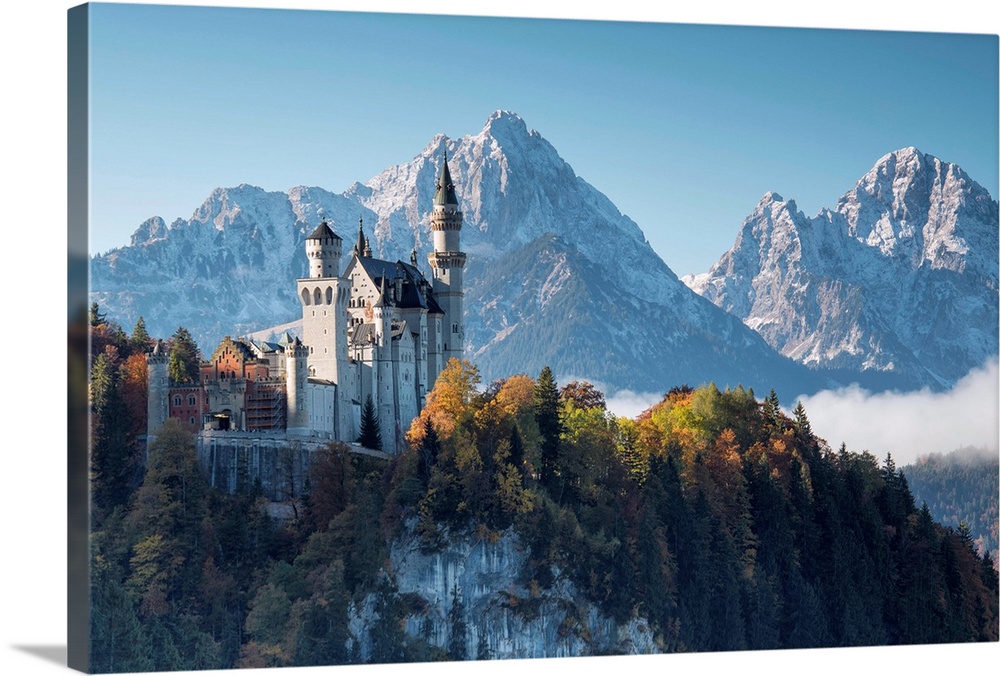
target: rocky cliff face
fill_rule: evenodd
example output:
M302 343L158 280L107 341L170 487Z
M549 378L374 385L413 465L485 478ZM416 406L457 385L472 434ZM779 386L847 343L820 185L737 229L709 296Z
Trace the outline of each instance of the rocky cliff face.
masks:
M391 551L390 575L399 595L410 597L409 605L422 609L407 616L405 630L412 637L423 637L433 645L446 649L451 644L456 612L460 614L465 626L465 653L470 659L486 654L494 659L577 656L600 654L631 654L660 652L654 637L644 618L634 618L622 626L601 614L595 605L583 599L568 580L559 577L551 589L531 591L519 581L527 558L515 533L507 532L496 541L461 539L450 544L442 553L421 554L416 537L406 536L396 542ZM377 617L375 596L371 594L352 614L351 631L358 641L357 648L362 659L370 659L373 627Z
M684 280L694 290L744 321L782 354L809 366L897 374L914 386L948 387L998 352L998 230L997 203L958 167L908 147L885 156L835 206L810 219L776 193L767 193L743 224L735 244L708 273Z

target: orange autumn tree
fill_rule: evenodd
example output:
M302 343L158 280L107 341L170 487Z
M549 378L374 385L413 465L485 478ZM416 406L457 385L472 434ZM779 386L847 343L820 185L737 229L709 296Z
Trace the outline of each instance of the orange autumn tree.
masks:
M480 380L478 369L468 361L451 358L436 380L434 387L427 396L426 403L419 416L412 421L407 437L411 447L419 445L424 439L426 421L430 421L441 440L450 438L460 422L468 420L474 412L473 402Z

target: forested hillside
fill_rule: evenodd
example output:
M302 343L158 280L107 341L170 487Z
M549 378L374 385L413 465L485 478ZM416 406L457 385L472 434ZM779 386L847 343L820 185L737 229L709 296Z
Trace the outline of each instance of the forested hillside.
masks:
M942 524L960 530L965 528L979 553L989 552L996 566L998 558L998 498L1000 494L1000 461L995 454L979 449L962 449L945 455L933 454L903 468L917 504L926 502L934 518Z
M602 394L586 383L557 384L547 367L536 377L517 375L482 386L473 364L452 360L408 433L410 447L391 462L353 455L337 443L313 459L306 497L289 505L289 519L272 520L257 486L247 479L234 496L211 489L196 461L192 435L168 421L145 457L136 436L144 424L142 353L151 342L140 325L129 336L93 309L93 337L92 670L105 672L456 659L492 656L486 651L469 654L455 637L476 636L477 625L456 615L446 638L416 631L429 608L420 596L398 593L388 553L401 536L417 537L424 552L444 551L459 542L494 541L514 533L529 555L514 584L530 592L498 599L525 616L542 611L535 599L567 581L583 599L619 623L643 617L663 652L998 640L998 578L989 554L979 556L968 533L935 522L928 507L918 508L907 480L890 459L831 449L813 435L803 407L787 418L773 393L760 402L751 390L677 387L634 421L606 412ZM194 345L180 329L169 343L179 377ZM366 607L372 623L356 621Z

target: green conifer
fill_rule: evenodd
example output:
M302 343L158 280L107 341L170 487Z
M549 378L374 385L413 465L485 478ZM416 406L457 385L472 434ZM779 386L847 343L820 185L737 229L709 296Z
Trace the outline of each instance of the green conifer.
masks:
M382 441L380 427L380 423L375 409L371 395L369 394L366 399L365 405L362 412L358 442L363 446L375 450L382 450Z
M551 491L554 489L558 473L559 451L561 431L561 422L559 416L559 393L550 367L545 366L539 375L534 392L534 411L541 438L541 484Z

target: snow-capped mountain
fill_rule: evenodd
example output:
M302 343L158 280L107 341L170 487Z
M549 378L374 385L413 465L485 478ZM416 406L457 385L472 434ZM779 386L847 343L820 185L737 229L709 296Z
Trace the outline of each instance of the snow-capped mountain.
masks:
M684 279L691 288L744 321L784 355L810 366L897 374L914 385L947 387L998 353L998 206L986 191L960 168L910 147L885 155L835 206L810 219L776 193L767 193L743 223L735 244L707 273Z
M559 377L587 377L613 390L662 391L683 383L694 385L714 380L721 386L741 384L796 393L818 390L824 379L773 351L754 331L688 289L651 249L638 226L571 169L553 147L514 113L495 112L480 133L454 140L438 135L416 157L338 195L317 187L296 187L283 194L245 185L214 191L190 219L167 224L157 217L139 226L129 245L92 258L92 298L128 329L140 314L152 334L166 336L183 324L207 351L225 334L241 334L288 322L301 315L293 280L306 274L303 239L324 218L345 241L345 255L356 238L360 215L377 257L407 260L416 248L419 266L427 273L426 255L431 249L428 215L440 164L446 151L464 217L461 246L468 254L465 298L467 354L479 367L485 380L523 372L534 375L548 363Z

